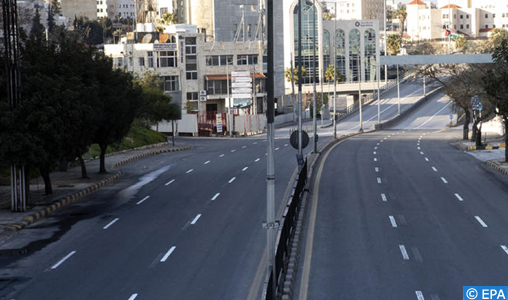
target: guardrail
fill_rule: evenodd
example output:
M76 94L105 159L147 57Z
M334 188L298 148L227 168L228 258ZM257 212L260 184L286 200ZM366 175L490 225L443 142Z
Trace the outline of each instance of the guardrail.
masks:
M267 300L275 300L281 297L284 279L287 271L290 253L290 247L295 231L297 219L303 192L307 181L307 175L308 171L307 164L307 159L305 159L302 169L299 171L298 178L294 183L292 193L286 207L278 234L278 239L276 243L275 266L275 280L273 277L273 273L271 273L266 287L265 298ZM276 280L275 286L276 290L276 299L273 298L273 281Z

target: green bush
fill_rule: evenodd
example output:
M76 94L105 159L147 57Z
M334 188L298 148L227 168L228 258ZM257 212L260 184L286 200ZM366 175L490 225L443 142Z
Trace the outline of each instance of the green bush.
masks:
M139 125L133 125L130 130L126 137L119 143L107 147L107 153L111 153L140 147L148 145L160 143L167 142L167 137L163 134L149 129L143 126ZM96 157L100 155L100 147L96 144L92 144L88 151L83 158L86 159Z

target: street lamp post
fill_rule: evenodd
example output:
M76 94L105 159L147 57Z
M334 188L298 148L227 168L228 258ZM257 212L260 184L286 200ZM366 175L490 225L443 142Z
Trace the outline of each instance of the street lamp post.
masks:
M230 98L230 87L229 80L230 82L229 68L230 62L228 61L226 62L227 66L227 75L226 79L227 83L227 95L228 111L229 121L231 121L231 118L235 119L234 118L234 113L233 115L231 114L232 102ZM234 126L232 122L228 122L229 132L230 130L230 136L233 137L233 134L234 128L231 128Z
M315 61L316 59L316 32L315 28L316 24L316 13L315 0L313 0L313 123L314 131L313 129L314 137L314 153L317 153L317 130L316 109L316 65Z
M336 23L337 7L337 3L335 3L334 14L335 12L334 23L334 30L333 37L334 35L333 41L334 41L333 45L334 49L333 53L334 53L333 57L334 61L333 63L334 69L333 73L334 87L333 112L333 119L334 135L334 139L338 138L337 137L336 122L336 71L337 73L336 66L336 61L337 63L336 54L337 43L336 38L337 38L336 29Z
M400 99L400 88L399 71L399 65L397 65L397 91L398 107L398 112L399 116L401 112Z
M363 125L362 106L362 100L361 81L361 66L360 62L361 58L361 49L359 49L358 54L357 66L358 65L357 75L359 86L359 111L360 123L360 127L359 132L363 132Z

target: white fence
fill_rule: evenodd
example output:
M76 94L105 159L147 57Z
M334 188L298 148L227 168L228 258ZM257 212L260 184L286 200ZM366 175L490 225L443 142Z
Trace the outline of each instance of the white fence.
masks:
M180 133L184 133L188 134L197 135L198 131L197 114L182 114L182 120L175 120L175 125L176 132ZM153 126L152 129L161 132L169 133L173 132L172 122L162 121L157 126Z

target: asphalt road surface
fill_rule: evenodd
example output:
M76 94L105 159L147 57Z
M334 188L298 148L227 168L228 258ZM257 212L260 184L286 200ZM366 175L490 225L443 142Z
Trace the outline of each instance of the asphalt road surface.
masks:
M462 299L462 286L504 286L508 280L508 181L471 156L451 146L450 141L461 136L460 127L449 131L446 126L450 123L451 106L445 97L436 97L393 129L359 135L344 141L325 153L317 173L307 225L308 229L296 292L296 299L380 299L451 300Z
M253 137L236 139L213 139L203 138L181 139L194 147L189 151L168 153L142 159L122 166L123 178L114 185L106 187L91 195L87 199L27 228L18 234L9 247L0 250L0 296L4 299L118 299L122 300L159 299L259 299L265 273L265 256L266 233L262 226L266 213L266 134ZM288 186L296 172L296 151L289 144L289 127L276 130L275 148L276 174L276 210L281 216L289 191ZM383 96L381 103L382 121L397 115L396 88ZM401 86L401 105L408 105L422 94L421 85L410 83ZM358 131L359 117L354 115L338 124L339 135ZM374 103L364 109L364 126L369 129L377 120L377 107ZM326 142L333 137L333 128L319 129L319 145ZM312 151L312 142L304 152Z

